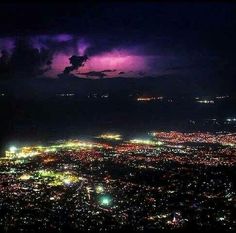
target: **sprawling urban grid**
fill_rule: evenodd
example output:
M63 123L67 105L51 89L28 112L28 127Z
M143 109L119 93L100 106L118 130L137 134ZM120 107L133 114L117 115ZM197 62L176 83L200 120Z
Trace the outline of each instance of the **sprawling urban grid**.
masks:
M85 139L60 140L41 145L10 145L0 160L0 232L34 232L55 231L60 232L74 230L79 232L125 230L143 231L150 230L173 231L177 229L184 230L188 229L234 231L236 227L236 220L234 216L236 208L235 170L236 164L236 134L224 132L210 133L205 132L185 133L174 131L170 132L151 132L143 136L133 138L118 134L105 133Z

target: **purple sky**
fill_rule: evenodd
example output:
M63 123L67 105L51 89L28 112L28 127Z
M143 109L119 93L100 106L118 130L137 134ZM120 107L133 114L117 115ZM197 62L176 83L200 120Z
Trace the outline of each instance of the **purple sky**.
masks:
M57 77L57 74L62 72L66 66L69 66L69 58L73 55L78 55L82 56L87 54L89 58L83 67L73 73L73 74L78 75L78 73L87 73L93 71L100 72L104 70L110 70L110 72L106 72L106 77L122 76L123 77L137 76L139 77L145 74L152 75L158 73L158 63L159 57L155 54L149 54L146 50L145 45L122 45L106 48L106 46L100 46L97 44L94 45L92 41L86 38L69 34L57 34L55 35L43 35L33 36L28 38L32 47L39 49L44 48L52 50L53 54L53 58L51 68L45 75L52 77ZM10 52L14 47L14 38L8 37L0 38L0 50L5 49ZM87 77L89 76L80 74L80 77ZM95 46L99 47L99 49Z
M140 2L135 4L125 3L101 3L91 6L87 4L41 5L29 4L12 6L6 4L0 15L0 49L4 48L10 51L14 45L14 36L21 35L30 39L32 47L50 49L53 55L51 70L44 75L55 77L63 71L65 67L70 65L68 59L73 55L87 55L88 59L83 67L73 73L81 77L83 72L85 78L99 73L105 77L114 77L118 76L133 77L155 76L166 74L172 74L180 76L184 75L194 80L202 77L209 78L227 78L234 80L236 70L235 66L236 16L236 4L209 4L192 4L188 3L178 4L171 3L161 4ZM112 72L100 72L104 70L117 70Z

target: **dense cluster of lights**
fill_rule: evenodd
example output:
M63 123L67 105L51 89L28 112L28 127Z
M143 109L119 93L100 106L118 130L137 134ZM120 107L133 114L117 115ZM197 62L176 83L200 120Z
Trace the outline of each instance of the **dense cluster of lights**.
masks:
M96 192L99 193L103 193L104 191L104 190L103 186L99 185L96 187Z
M131 142L130 143L134 144L138 144L151 145L155 146L156 145L160 145L164 144L160 141L155 141L147 139L133 139L129 141Z
M43 182L48 182L49 185L56 186L63 185L63 184L67 185L75 183L79 181L79 177L70 173L71 172L56 172L52 170L38 170L40 171L36 171L35 176L40 179L42 179Z
M207 143L218 144L234 146L236 145L236 134L234 133L216 133L218 134L204 133L199 132L193 133L184 133L173 131L169 132L154 132L153 134L156 138L161 140L165 142L177 144L190 142L193 143Z
M229 175L236 165L236 148L229 143L235 144L235 134L219 133L215 134L205 133L182 133L174 132L155 132L147 139L140 138L129 140L120 139L115 143L108 136L108 140L100 135L89 142L78 140L67 140L57 141L47 145L37 145L24 147L12 146L7 150L6 155L0 158L0 207L4 209L4 215L0 215L0 231L5 233L16 229L23 232L33 226L39 231L59 230L66 225L77 231L102 231L132 229L136 231L143 231L151 229L164 230L189 227L193 223L198 230L205 229L211 224L212 229L235 230L235 220L232 207L236 196L233 178ZM107 140L105 145L103 139Z
M19 178L19 180L23 181L30 180L38 181L46 183L49 185L54 186L64 185L68 185L76 183L81 179L78 176L74 175L69 172L56 172L52 170L40 170L33 173L26 174L22 174Z
M99 138L109 140L121 140L122 138L123 137L119 134L101 134L101 135L97 137Z

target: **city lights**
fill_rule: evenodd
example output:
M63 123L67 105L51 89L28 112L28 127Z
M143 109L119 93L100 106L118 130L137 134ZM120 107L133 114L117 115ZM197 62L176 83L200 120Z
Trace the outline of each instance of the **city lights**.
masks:
M196 102L199 102L197 103L210 104L214 104L215 103L214 100L200 100Z
M31 176L27 174L24 174L20 176L19 179L22 180L28 180L32 177Z
M159 141L154 141L146 139L134 139L129 141L131 142L129 143L136 144L140 144L151 145L155 146L156 145L162 145L163 143Z
M103 134L99 136L98 137L98 138L110 140L121 140L122 138L123 137L119 134Z
M148 229L164 230L177 229L183 229L189 224L194 223L202 230L209 222L201 215L206 212L215 224L220 224L221 229L233 229L234 223L231 207L235 198L235 192L232 179L226 174L236 166L236 135L232 133L220 132L216 133L202 132L183 133L175 131L165 132L156 131L148 134L147 138L123 139L117 140L115 144L110 137L104 145L104 138L96 138L96 143L78 140L62 140L43 145L38 145L18 147L13 154L8 150L5 157L0 158L0 196L8 206L7 214L13 219L12 229L18 228L27 229L28 220L32 223L40 222L40 226L46 223L45 228L56 227L64 221L57 218L62 212L68 212L71 220L65 220L77 230L85 231L89 229L104 231L111 229L122 229L122 226L132 223L133 230ZM31 219L26 213L32 210L35 213ZM0 228L6 219L0 217ZM107 224L108 218L113 222L112 224ZM174 205L176 210L172 211Z
M141 97L137 98L137 101L147 102L150 101L157 99L154 97Z
M236 32L236 3L195 3L184 2L179 4L166 2L156 3L143 0L133 4L124 2L100 1L94 4L90 1L71 3L39 3L13 1L13 3L0 1L0 99L1 113L0 142L0 233L126 233L236 233Z
M18 149L14 146L11 146L9 149L11 153L15 153L17 150Z
M96 187L96 192L99 193L105 192L104 191L104 190L103 186L99 185Z

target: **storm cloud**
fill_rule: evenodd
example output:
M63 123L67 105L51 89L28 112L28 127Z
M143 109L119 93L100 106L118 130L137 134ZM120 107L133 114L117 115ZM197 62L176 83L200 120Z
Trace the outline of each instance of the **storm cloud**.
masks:
M38 49L33 47L32 46L27 39L19 39L15 40L13 50L9 51L3 49L1 52L0 63L0 71L1 77L13 77L22 78L41 75L51 69L51 67L53 56L50 50L45 48Z

